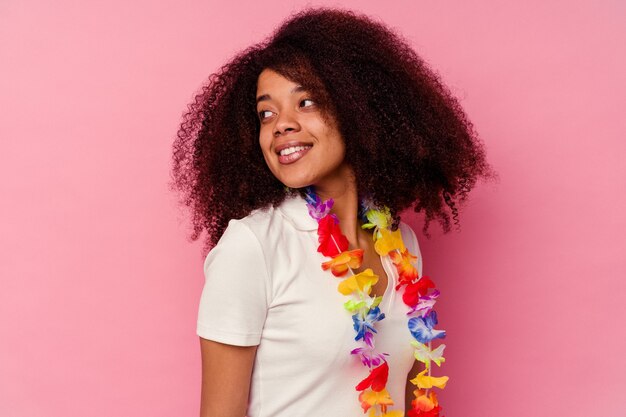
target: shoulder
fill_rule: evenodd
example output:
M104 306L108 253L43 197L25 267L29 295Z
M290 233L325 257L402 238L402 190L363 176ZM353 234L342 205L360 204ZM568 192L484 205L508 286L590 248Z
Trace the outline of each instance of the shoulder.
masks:
M270 241L281 236L285 233L303 231L312 231L317 229L317 222L309 215L307 206L305 200L299 196L288 196L278 207L270 206L260 209L256 209L247 216L238 220L231 220L231 223L239 223L245 226L256 235L260 241Z
M209 254L213 252L223 252L225 248L238 248L242 247L262 252L269 265L276 250L280 250L286 242L303 238L307 234L302 232L316 231L318 223L309 215L306 203L301 196L287 197L279 206L269 206L255 210L243 218L230 220L219 241Z
M399 227L404 243L408 247L409 251L413 252L413 250L419 250L419 246L417 238L415 233L412 227L406 223L400 220Z

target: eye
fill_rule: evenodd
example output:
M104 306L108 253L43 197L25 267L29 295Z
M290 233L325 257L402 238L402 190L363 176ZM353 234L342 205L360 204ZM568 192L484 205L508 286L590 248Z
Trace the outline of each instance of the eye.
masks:
M315 101L314 101L311 99L307 98L300 101L301 108L302 107L310 107L315 105ZM306 105L307 102L311 104Z
M258 111L258 115L261 121L262 120L263 120L271 115L272 112L267 110L263 110L259 112ZM266 115L266 113L269 113L269 115Z

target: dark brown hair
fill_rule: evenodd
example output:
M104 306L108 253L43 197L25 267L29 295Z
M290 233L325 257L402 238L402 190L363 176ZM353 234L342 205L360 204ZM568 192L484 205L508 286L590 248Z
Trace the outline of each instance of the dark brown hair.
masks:
M450 230L450 213L458 225L458 203L462 202L479 179L496 177L486 161L483 147L462 108L438 77L399 34L371 18L345 10L317 8L303 10L287 20L266 40L239 53L210 77L185 114L173 146L173 188L181 193L183 204L191 208L193 225L191 239L196 240L206 229L208 249L216 244L230 219L244 217L255 209L280 204L287 195L295 192L284 187L271 173L265 162L258 142L259 126L255 100L257 79L263 69L268 68L301 85L312 94L324 113L335 117L346 146L346 162L354 169L359 192L377 204L389 207L394 214L409 207L425 214L424 233L432 219L438 219L445 233Z

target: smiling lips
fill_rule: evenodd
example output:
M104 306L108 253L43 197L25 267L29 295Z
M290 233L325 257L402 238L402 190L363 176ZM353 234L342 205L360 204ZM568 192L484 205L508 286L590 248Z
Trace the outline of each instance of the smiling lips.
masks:
M311 149L312 145L307 144L299 142L297 143L289 143L281 145L276 148L276 151L278 155L278 161L282 164L289 164L293 163L298 160L302 157Z

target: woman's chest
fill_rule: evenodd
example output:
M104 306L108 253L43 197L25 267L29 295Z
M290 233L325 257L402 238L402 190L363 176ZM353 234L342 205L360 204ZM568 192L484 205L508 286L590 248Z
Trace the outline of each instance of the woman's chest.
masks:
M336 277L328 271L322 270L321 265L326 259L315 251L316 243L313 235L310 242L292 242L284 247L290 248L281 255L290 262L272 270L273 297L267 316L261 343L292 346L286 354L292 358L305 357L335 366L359 366L358 358L349 354L351 350L362 345L361 341L355 341L356 333L354 327L353 313L346 309L344 305L350 298L338 292L338 285L348 276ZM406 310L394 288L397 274L390 259L378 257L378 264L372 264L372 268L377 275L384 277L383 284L374 290L374 294L384 295L380 307L386 317L376 324L377 332L376 339L390 356L411 357L410 338L406 322ZM296 250L299 244L301 250L309 250L310 254L304 255Z

